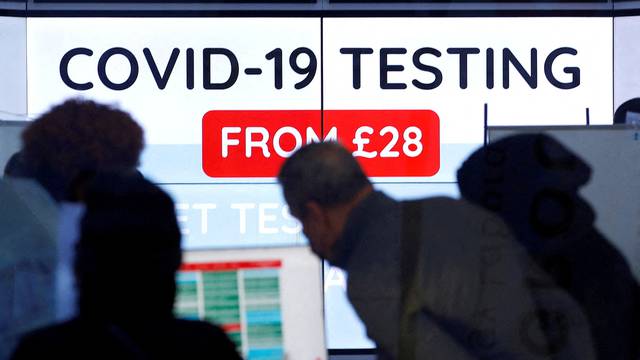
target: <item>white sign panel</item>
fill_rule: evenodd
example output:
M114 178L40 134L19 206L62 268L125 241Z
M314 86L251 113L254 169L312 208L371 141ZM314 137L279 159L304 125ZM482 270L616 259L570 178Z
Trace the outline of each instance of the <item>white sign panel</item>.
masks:
M271 175L256 175L257 180L210 177L217 162L238 149L234 156L254 155L250 162L237 161L223 169L250 171L278 168L268 154L291 152L286 143L271 145L275 138L294 140L296 134L338 138L369 157L369 168L385 175L410 164L416 174L377 178L398 183L387 188L402 198L418 197L437 190L421 184L402 184L417 181L446 183L447 193L455 193L455 172L463 160L484 141L485 125L540 125L607 124L612 122L613 75L612 18L576 18L33 18L27 20L28 113L34 117L68 97L80 96L118 105L131 113L145 127L147 147L143 155L142 172L156 180L175 196L187 249L296 245L304 242L299 225L290 217ZM328 342L330 347L371 347L359 329L341 334L339 320L351 312L337 281L326 283ZM261 111L269 120L227 130L218 121L251 115L250 111ZM203 152L219 149L208 173L203 172ZM298 128L282 126L279 118L305 116ZM425 153L430 165L427 176L419 166ZM203 138L213 146L204 150ZM216 130L206 135L202 128Z
M0 52L0 67L3 71L0 75L0 120L25 120L27 111L26 88L26 81L27 77L26 68L26 20L22 18L0 17L0 45L3 49Z
M199 144L202 138L200 130L203 115L210 110L320 109L320 81L318 73L307 86L298 90L294 85L306 77L294 72L289 66L288 58L296 49L305 48L316 54L320 53L319 19L283 19L151 18L137 19L103 18L70 19L66 18L32 18L28 20L29 96L29 112L35 115L47 110L51 105L71 96L82 96L118 104L132 113L144 125L148 144ZM275 65L278 51L287 57L284 64ZM282 81L281 89L275 87L276 77Z
M589 109L592 124L611 124L612 58L612 19L608 18L338 18L324 20L324 37L325 95L324 108L329 109L432 109L439 115L441 122L441 140L442 144L471 143L482 141L483 125L483 104L489 104L489 125L552 125L585 124L585 108Z
M630 17L619 17L614 19L614 29L615 43L614 54L615 66L614 70L615 82L615 92L614 107L616 108L626 101L640 96L640 55L640 48L637 44L638 38L640 34L640 16L632 16Z

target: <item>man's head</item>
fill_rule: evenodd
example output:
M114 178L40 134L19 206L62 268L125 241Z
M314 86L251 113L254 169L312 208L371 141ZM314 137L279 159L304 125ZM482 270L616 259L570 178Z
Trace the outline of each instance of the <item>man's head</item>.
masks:
M79 293L79 305L82 314L104 317L113 321L135 321L147 318L164 318L171 316L175 292L175 274L181 263L180 234L173 201L165 192L138 175L108 173L96 175L87 185L84 192L85 214L81 221L80 236L76 251L75 269Z
M32 176L58 201L67 199L70 185L74 178L83 172L100 171L114 171L123 172L134 171L139 162L139 157L144 145L143 130L126 112L88 100L72 99L54 107L34 121L23 133L23 160L28 172Z
M291 214L302 222L305 235L309 238L313 251L321 257L330 258L331 247L342 233L349 212L365 194L371 191L371 184L361 168L350 152L340 145L334 142L313 143L303 147L286 160L280 171L278 179L282 187L285 199L290 208Z

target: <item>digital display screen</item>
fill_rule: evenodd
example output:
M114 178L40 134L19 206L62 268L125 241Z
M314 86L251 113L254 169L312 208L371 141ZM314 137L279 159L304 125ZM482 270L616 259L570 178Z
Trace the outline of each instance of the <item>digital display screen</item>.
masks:
M325 343L322 322L322 310L321 262L304 247L285 247L279 248L202 251L186 251L181 269L177 276L177 297L174 307L176 315L181 318L211 321L221 326L236 345L238 351L244 359L257 360L300 359L326 359Z
M497 18L403 18L315 17L293 18L67 18L43 17L26 19L26 89L29 117L34 118L68 97L82 97L116 105L129 112L145 128L146 144L140 171L174 196L186 251L306 245L300 224L291 217L274 178L280 165L298 146L324 138L340 141L352 151L377 186L399 200L441 194L456 196L455 172L465 158L484 142L486 125L561 125L608 124L612 123L613 65L612 19L596 17L574 18ZM345 298L342 273L327 267L325 271L325 316L328 348L373 348Z

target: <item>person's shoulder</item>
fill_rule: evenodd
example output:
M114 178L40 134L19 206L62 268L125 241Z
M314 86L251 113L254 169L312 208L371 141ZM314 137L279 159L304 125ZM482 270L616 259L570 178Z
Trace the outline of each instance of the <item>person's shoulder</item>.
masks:
M67 321L39 328L27 333L23 338L35 341L37 340L56 339L60 339L71 336L75 335L80 332L82 332L80 322L76 319L72 319Z
M472 203L460 198L456 198L448 196L441 195L439 196L427 197L422 199L416 200L424 204L441 204L453 206L464 207L470 206L475 207Z
M431 207L440 208L446 211L446 210L460 212L465 212L477 215L482 215L491 218L499 218L497 215L479 206L464 199L455 198L444 196L437 196L435 197L431 197L419 200L423 207Z
M81 330L75 320L70 320L65 322L40 328L29 332L22 336L12 358L16 360L23 359L31 359L41 357L54 357L57 353L57 349L62 349L76 340L78 334Z
M452 213L470 212L475 213L488 213L488 212L462 199L459 199L446 196L437 196L416 200L420 205L420 207L426 210L436 210L436 214L448 215ZM429 213L434 215L434 212Z
M509 228L501 217L497 214L463 199L441 196L439 197L426 198L420 201L421 209L424 214L423 219L429 222L439 224L439 226L450 225L444 227L449 229L454 228L458 228L468 233L482 233L486 235L499 235L502 237L509 237L511 233ZM465 224L465 227L459 227L459 224Z
M236 350L236 346L229 338L222 328L208 322L195 320L191 320L175 319L175 324L176 334L180 334L180 342L187 343L190 349L196 357L200 357L200 355L215 354L220 358L231 359L241 359Z
M438 205L443 204L450 205L459 203L459 201L461 200L446 196L434 196L416 200L410 200L407 202L411 202L415 201L420 203L424 205Z
M174 321L176 329L183 332L190 332L196 335L200 334L204 336L217 336L225 334L222 328L211 323L210 322L195 320L175 319Z

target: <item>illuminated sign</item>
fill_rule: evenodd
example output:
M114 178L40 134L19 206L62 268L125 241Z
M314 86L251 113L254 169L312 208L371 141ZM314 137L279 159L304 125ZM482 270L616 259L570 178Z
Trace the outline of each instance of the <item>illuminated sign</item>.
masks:
M290 110L286 111L210 111L203 118L203 169L210 177L275 177L284 160L304 144L326 140L341 141L361 163L368 176L432 176L439 170L439 119L434 112L426 110L341 110L313 111ZM321 115L324 119L324 132L321 134Z
M473 149L484 141L484 125L506 125L559 124L610 123L612 108L612 61L611 18L179 18L99 18L95 19L29 18L28 31L28 83L29 112L34 116L68 96L82 96L120 103L144 125L148 144L143 171L161 182L223 182L273 178L281 161L300 145L326 137L342 141L364 165L370 176L402 181L453 182L456 168ZM398 124L393 117L362 120L362 115L378 111L426 111L434 114ZM428 155L427 163L419 170L413 165ZM156 160L184 166L178 171Z
M610 124L612 116L613 23L611 18L419 18L31 18L27 19L28 101L30 116L35 116L70 96L80 96L118 105L131 113L144 127L147 145L142 160L141 172L158 182L174 196L185 249L259 247L306 244L299 225L290 214L274 178L282 161L300 145L323 138L338 139L353 152L379 188L400 199L439 195L456 196L455 174L462 161L484 141L485 125L553 125ZM342 273L327 268L326 307L329 348L372 347L344 298Z

